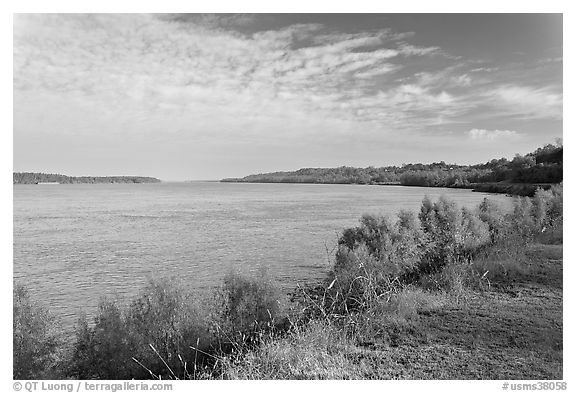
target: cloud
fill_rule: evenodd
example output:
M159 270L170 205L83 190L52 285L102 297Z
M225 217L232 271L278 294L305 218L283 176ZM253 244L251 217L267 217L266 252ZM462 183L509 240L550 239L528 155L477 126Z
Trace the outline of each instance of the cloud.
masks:
M302 132L324 134L327 128L343 134L376 130L381 135L392 135L407 130L424 133L433 125L461 122L463 116L479 107L488 107L496 113L525 118L561 117L562 96L547 88L488 85L477 88L476 70L462 72L462 62L455 62L439 46L421 47L406 42L415 34L396 32L389 29L351 33L333 31L318 23L294 24L275 29L239 33L238 26L245 27L255 21L253 15L217 15L165 16L120 14L54 15L20 15L15 19L14 40L14 96L20 107L31 101L43 117L58 116L54 109L50 114L34 97L45 97L49 101L73 108L91 108L100 116L120 119L119 124L135 122L131 132L169 133L184 130L195 135L210 133L231 139L233 134L267 138L277 136L298 138ZM15 114L21 124L32 118L16 107ZM76 127L88 132L89 127L77 127L72 120L67 125L73 133ZM179 125L161 127L162 121ZM98 132L113 132L103 127Z
M397 33L388 28L384 28L374 32L348 33L337 33L319 34L313 37L312 40L315 44L320 45L332 44L338 42L355 40L362 41L365 46L384 44L393 41L397 41L412 37L416 33L412 32Z
M558 120L562 119L563 98L561 93L555 91L550 88L538 88L525 86L509 85L503 85L487 91L484 95L488 100L493 100L493 106L498 110L509 115L526 119L553 119Z
M478 68L475 68L470 70L469 72L472 73L483 72L488 73L497 71L500 69L497 67L482 67Z
M172 115L188 117L202 114L216 123L228 115L233 119L249 115L253 119L263 119L257 108L277 106L297 117L301 115L365 122L386 118L406 118L393 113L382 115L378 111L397 111L408 105L415 115L420 104L428 110L433 101L448 103L448 93L418 95L407 92L369 88L375 77L380 81L404 67L396 59L400 56L423 56L435 53L438 47L416 47L396 40L410 37L411 33L395 33L388 29L358 34L326 34L322 24L295 24L275 30L260 31L249 35L235 33L226 29L233 25L249 23L252 16L183 16L109 15L36 15L19 17L15 33L14 80L16 95L25 95L34 91L71 97L98 108L103 113L126 112L137 118ZM347 111L342 104L346 97L363 97Z
M422 47L411 45L403 43L399 47L400 51L403 55L410 56L410 55L423 56L439 53L440 49L439 47Z
M470 139L477 141L488 141L490 142L504 140L517 139L522 135L516 131L508 130L498 130L476 129L471 129L468 133Z
M538 61L539 64L555 63L559 63L563 62L563 57L555 57L551 58L545 58Z

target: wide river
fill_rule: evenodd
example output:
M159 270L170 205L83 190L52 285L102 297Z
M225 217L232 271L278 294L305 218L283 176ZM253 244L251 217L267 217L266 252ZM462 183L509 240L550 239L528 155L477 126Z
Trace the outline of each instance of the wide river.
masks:
M443 193L463 206L474 207L486 197L509 205L511 199L501 195L475 193L468 190L390 186L219 183L214 182L132 184L14 185L14 256L13 265L14 281L27 285L33 298L42 303L60 318L64 327L71 328L82 311L93 316L101 296L116 296L125 301L134 296L149 279L156 277L176 277L183 280L193 290L204 290L218 285L225 274L232 269L252 275L263 268L283 289L294 289L296 283L325 277L339 232L356 224L363 213L393 214L401 209L417 210L425 194L435 199Z

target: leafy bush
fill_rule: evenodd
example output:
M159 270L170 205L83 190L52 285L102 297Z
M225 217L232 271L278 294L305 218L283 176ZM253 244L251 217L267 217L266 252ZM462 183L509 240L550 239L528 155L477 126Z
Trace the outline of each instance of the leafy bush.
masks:
M57 361L57 350L60 343L58 338L56 321L46 309L32 301L27 289L21 285L15 284L13 290L13 379L40 379L53 377L53 368Z
M131 359L132 353L130 338L123 315L114 301L104 299L100 302L98 313L94 319L94 326L90 327L85 316L79 319L76 329L76 337L68 369L69 374L80 379L130 379L136 370Z
M363 243L352 250L341 246L336 255L336 262L333 272L333 280L325 298L324 307L328 309L330 313L344 314L369 307L372 301L391 289L393 284L397 281L382 261L377 259Z
M280 293L278 289L266 276L263 272L257 278L249 278L232 272L225 276L223 284L216 294L216 312L213 317L218 329L216 334L223 345L240 345L254 339L259 332L271 330L280 317Z
M534 237L561 225L563 214L563 196L562 185L560 184L548 190L538 189L532 199L527 197L515 199L513 212L512 216L508 216L514 227L515 232L521 237L525 243L531 241Z
M360 226L345 231L339 240L339 249L334 270L337 275L339 271L350 269L349 258L344 257L350 252L364 247L367 254L371 256L376 264L374 268L382 271L384 275L393 278L401 276L414 270L420 260L423 235L413 212L401 211L398 215L398 219L395 223L387 217L375 217L366 215L362 217Z
M422 275L433 274L440 271L447 265L468 262L488 247L501 228L487 202L482 210L486 220L482 220L478 212L459 207L445 196L441 196L438 201L433 202L427 197L423 200L418 218L413 213L404 211L400 212L396 223L386 217L363 216L359 226L345 231L339 240L339 247L333 269L333 281L330 291L330 309L341 312L370 307L371 302L399 285L417 281Z
M496 243L504 240L506 236L508 236L510 229L510 223L504 209L496 202L485 198L478 206L478 218L487 224L491 239L491 243Z
M426 237L426 247L420 269L424 273L433 273L442 269L446 264L469 261L475 253L489 244L491 240L489 225L483 221L471 210L458 208L456 203L442 195L437 202L432 203L427 197L423 200L419 216L422 227Z
M115 302L105 299L101 301L93 326L89 326L85 318L80 319L76 332L76 339L69 367L69 373L77 378L88 379L119 379L159 377L164 378L189 378L192 371L187 368L188 363L195 369L204 359L204 353L214 342L209 331L207 316L191 299L187 298L175 281L161 280L150 282L130 304L126 310L122 311Z
M553 185L549 191L551 192L552 196L549 200L548 204L547 213L553 223L554 222L561 221L563 217L563 183L559 183L561 184Z
M417 269L422 257L423 247L423 234L415 215L411 212L401 210L398 214L398 219L394 221L387 217L375 217L367 215L363 216L359 226L345 231L339 239L339 247L332 273L333 282L329 294L329 307L340 312L347 312L352 309L367 308L372 300L377 298L397 284L405 277L411 274Z

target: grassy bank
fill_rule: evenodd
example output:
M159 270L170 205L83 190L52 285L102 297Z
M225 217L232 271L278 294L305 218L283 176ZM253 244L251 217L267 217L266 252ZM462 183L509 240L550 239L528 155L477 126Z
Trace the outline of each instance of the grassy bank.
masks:
M438 201L424 200L419 213L401 212L395 217L364 216L357 227L346 229L340 237L334 263L326 281L316 286L295 289L288 303L267 277L247 278L230 273L215 292L201 299L188 294L185 283L152 282L125 308L110 300L103 300L98 314L92 321L80 319L74 336L64 341L57 335L57 323L48 312L32 302L24 289L17 286L14 293L14 378L69 378L126 379L131 378L216 379L338 379L342 378L381 379L562 379L562 186L556 186L547 191L538 190L534 198L517 198L511 213L486 200L475 209L464 209L442 196Z

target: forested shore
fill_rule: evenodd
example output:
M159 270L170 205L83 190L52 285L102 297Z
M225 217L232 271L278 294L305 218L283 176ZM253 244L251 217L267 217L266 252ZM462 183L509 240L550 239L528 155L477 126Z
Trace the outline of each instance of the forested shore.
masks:
M395 166L358 168L345 166L336 168L305 168L290 172L276 172L250 175L242 178L229 178L220 180L224 182L270 183L352 184L395 185L433 187L463 188L486 192L503 193L524 196L533 196L537 188L549 189L552 184L561 183L563 176L563 146L559 143L555 145L549 144L523 156L518 153L511 161L506 158L494 159L483 164L469 165L448 164L443 161L429 164L410 164Z
M103 177L85 176L76 177L58 174L54 174L31 172L13 172L13 184L35 184L48 183L71 184L76 184L85 183L89 184L106 183L157 183L161 180L152 177L134 176L107 176Z

